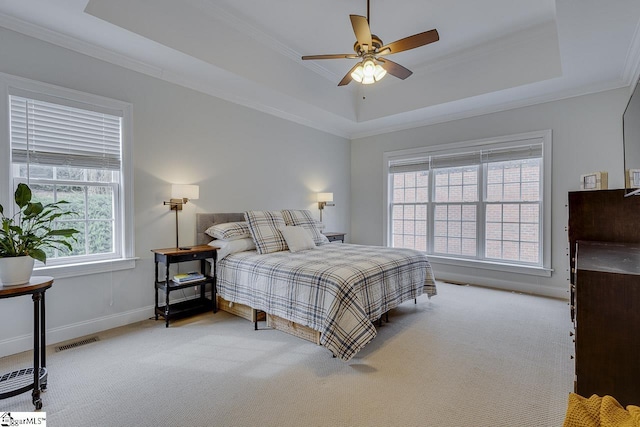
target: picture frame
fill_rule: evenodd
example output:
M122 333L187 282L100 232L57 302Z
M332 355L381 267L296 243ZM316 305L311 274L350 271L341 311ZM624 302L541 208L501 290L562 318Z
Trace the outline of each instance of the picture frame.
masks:
M628 169L625 177L626 179L626 188L640 188L640 169Z
M594 173L583 174L580 179L581 183L581 190L600 190L608 188L608 172L592 172ZM638 178L640 181L640 174L638 174Z

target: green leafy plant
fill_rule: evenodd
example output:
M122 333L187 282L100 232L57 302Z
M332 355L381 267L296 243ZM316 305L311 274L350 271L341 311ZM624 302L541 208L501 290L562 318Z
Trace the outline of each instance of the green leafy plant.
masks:
M46 264L46 254L44 250L48 248L59 249L65 247L71 251L72 247L67 239L76 240L75 234L80 232L72 228L66 229L53 229L54 221L62 216L73 214L73 212L64 210L61 206L68 202L62 201L43 205L39 202L31 202L32 192L28 185L20 183L15 191L14 200L19 209L12 217L5 216L3 205L0 204L0 217L2 221L2 227L0 231L0 257L15 257L27 255Z

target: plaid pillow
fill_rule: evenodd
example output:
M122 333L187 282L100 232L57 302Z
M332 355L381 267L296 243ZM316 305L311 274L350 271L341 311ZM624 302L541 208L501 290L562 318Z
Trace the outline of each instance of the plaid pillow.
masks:
M282 210L282 215L287 226L300 226L308 230L311 234L316 245L321 245L327 243L328 239L321 232L316 221L309 210Z
M288 250L286 242L279 229L285 227L285 222L280 211L248 211L244 213L245 220L247 221L250 233L256 245L256 249L259 254L264 254Z
M251 237L247 222L231 222L227 223L223 223L214 225L208 228L205 232L208 235L217 239L231 241Z

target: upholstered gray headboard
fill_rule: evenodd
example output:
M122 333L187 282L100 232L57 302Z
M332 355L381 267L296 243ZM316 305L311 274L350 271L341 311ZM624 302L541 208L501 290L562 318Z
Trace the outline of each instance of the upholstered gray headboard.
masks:
M206 230L213 225L222 223L244 221L244 213L196 213L196 244L200 245L207 244L214 239L205 233Z

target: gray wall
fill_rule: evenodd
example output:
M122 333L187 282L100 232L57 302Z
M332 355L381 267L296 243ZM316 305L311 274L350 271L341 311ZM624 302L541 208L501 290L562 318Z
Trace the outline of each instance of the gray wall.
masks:
M336 206L325 209L323 217L328 229L347 232L350 242L382 245L383 183L382 155L386 151L471 140L548 129L553 129L552 266L555 270L551 278L498 273L434 265L437 276L561 297L566 296L568 272L566 255L567 191L579 189L579 174L608 170L610 189L623 187L623 162L621 117L630 92L628 88L351 141L292 123L0 28L0 72L11 74L132 103L134 123L135 230L137 263L135 269L56 280L53 288L47 292L47 323L50 344L151 317L153 313L153 265L150 249L174 245L174 215L162 202L170 197L170 183L199 183L201 199L188 203L180 214L181 244L193 243L195 236L195 213L289 208L307 208L317 215L314 192L333 191ZM0 302L0 356L31 348L31 301L26 296Z
M318 217L315 192L333 191L336 206L325 209L323 218L328 230L350 231L350 144L348 140L302 126L135 72L1 28L0 29L0 72L14 75L128 102L133 104L135 216L136 268L129 270L58 279L47 293L47 330L50 344L151 317L154 300L152 248L172 247L175 240L174 213L161 203L170 198L170 183L200 184L200 198L187 204L180 214L180 243L187 245L195 242L195 212L232 212L250 209L308 208ZM0 356L28 349L31 345L32 312L30 298L20 297L0 302Z
M365 138L352 141L351 162L351 188L352 200L351 239L357 243L379 245L383 243L383 212L385 208L383 192L384 175L382 161L384 152L412 148L451 143L550 129L553 134L552 209L552 267L554 271L550 278L434 264L434 270L438 278L566 298L568 286L567 234L565 229L568 219L566 204L568 191L580 189L580 174L599 171L609 171L609 188L623 188L622 115L629 96L629 88L615 90L460 120Z

